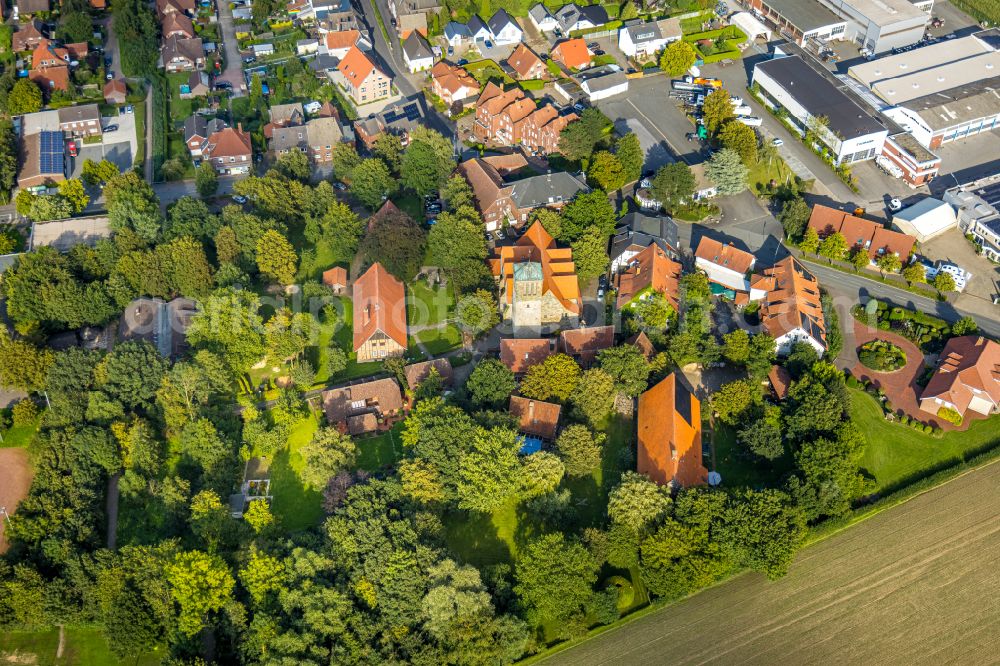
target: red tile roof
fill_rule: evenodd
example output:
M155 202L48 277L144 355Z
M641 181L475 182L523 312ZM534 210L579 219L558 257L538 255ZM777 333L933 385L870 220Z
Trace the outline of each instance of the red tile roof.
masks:
M777 365L773 365L768 374L768 380L776 396L780 401L787 397L789 387L792 379L789 373L783 366Z
M353 347L355 352L377 332L381 332L396 342L405 349L407 345L405 290L404 284L390 274L380 263L375 263L361 276L355 280L353 287Z
M232 157L248 156L252 154L250 133L243 130L240 124L237 128L225 127L213 133L208 137L205 152L206 156L212 159Z
M917 240L912 236L889 229L873 221L858 217L836 209L821 205L814 205L808 226L816 230L821 239L832 233L840 233L844 238L849 249L859 246L864 247L873 261L881 254L887 252L896 253L905 264Z
M571 69L579 69L589 64L591 57L586 45L586 41L582 38L575 38L558 43L551 51L551 57Z
M638 453L637 470L659 484L674 482L684 487L707 483L707 471L702 462L702 434L700 402L678 378L677 373L672 373L655 386L640 395L638 406Z
M526 398L519 396L511 396L509 410L512 415L517 419L519 430L523 433L536 436L548 440L555 440L561 409L560 405Z
M356 44L360 37L360 31L356 30L344 30L342 31L335 31L327 32L325 38L326 46L328 50L348 49Z
M978 397L993 403L993 411L1000 403L1000 344L979 336L963 336L950 339L940 355L938 368L921 395L921 408L927 411L938 411L924 406L922 401L931 400L932 406L938 404L932 400L937 398L952 405L963 416L974 398Z
M408 365L404 367L404 374L407 381L407 385L410 390L416 389L430 374L432 369L435 369L446 385L450 385L453 377L453 370L450 362L445 357Z
M725 245L718 241L706 236L701 238L695 254L697 257L741 274L748 272L754 266L755 258L753 254L739 249L731 244Z
M765 296L760 309L760 319L763 326L771 336L777 339L799 328L804 330L825 347L825 324L820 295L820 291L817 279L810 273L794 257L790 256L765 271L765 276L774 279L774 286Z
M537 78L539 69L544 70L544 65L540 57L536 54L524 43L520 43L514 50L508 58L507 63L516 73L519 79Z
M373 431L377 422L369 419L348 420L368 414L390 415L399 412L403 406L402 396L399 384L393 379L387 378L354 385L344 388L324 391L321 395L322 403L328 422L334 425L345 425L355 433Z
M647 361L655 354L655 349L651 341L648 337L645 332L641 332L626 340L626 344L630 344L635 346L640 350Z
M322 277L322 283L331 287L346 286L348 281L347 276L347 272L345 268L339 266L335 266L323 272Z
M559 344L564 353L577 359L582 365L587 366L593 362L598 352L614 346L615 331L614 326L596 326L592 327L565 330L560 333Z
M501 340L500 353L500 359L510 370L516 374L524 373L532 366L542 362L553 353L552 345L549 339L525 339L505 338Z
M514 265L529 262L536 262L540 264L542 273L542 294L549 292L571 313L579 314L581 306L581 298L579 284L572 258L572 250L568 248L557 248L555 241L540 223L535 221L515 244L497 248L497 255L493 264L495 277L508 281L506 292L511 299L514 292L513 283Z
M625 270L615 275L618 291L617 306L620 310L646 289L651 289L664 295L675 311L679 309L679 280L683 267L671 259L659 245L651 244L632 258Z
M352 46L338 65L338 69L348 82L354 88L358 88L378 69L357 46Z

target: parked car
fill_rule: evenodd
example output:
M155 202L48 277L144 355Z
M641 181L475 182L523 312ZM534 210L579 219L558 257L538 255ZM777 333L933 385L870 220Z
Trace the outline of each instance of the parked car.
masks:
M502 230L498 230L493 233L496 239L496 240L501 241L505 239L505 236L503 231Z
M114 78L114 74L112 70L107 70L106 73L106 80L110 81Z
M889 207L890 211L894 212L898 211L902 209L903 205L900 199L893 197L889 203Z
M601 49L594 49L592 52L594 56L603 56L605 55L605 51Z
M597 42L592 42L588 44L587 43L587 48L593 51L593 50L598 49L600 48L600 44Z
M257 59L256 58L255 56L251 55L252 56L247 56L243 58L243 62L246 64L251 64L255 63Z
M134 107L131 105L127 105L124 109L126 114L132 114L134 111Z
M248 200L246 197L241 195L236 194L232 196L232 200L237 203L243 205L241 204L246 204Z
M776 137L772 139L771 144L776 147L779 147L783 145L784 141L780 138Z
M454 50L453 46L448 46L447 51L447 55L449 56L453 56L454 54Z
M72 157L76 157L78 153L77 149L76 140L71 140L67 142L67 146L68 154Z
M574 111L575 110L581 113L585 110L585 106L581 103L577 102L573 104Z
M489 40L485 40L484 44L487 49L489 49L493 48L493 42Z
M470 62L466 59L460 59L457 63L458 66L462 66L463 67L468 64Z
M346 185L342 182L339 182L339 181L334 183L334 188L339 191L345 191L348 189Z
M233 87L231 83L227 81L216 81L214 85L216 90L224 90L231 91Z
M103 132L105 133L117 131L119 129L119 125L117 124L112 124L103 128Z

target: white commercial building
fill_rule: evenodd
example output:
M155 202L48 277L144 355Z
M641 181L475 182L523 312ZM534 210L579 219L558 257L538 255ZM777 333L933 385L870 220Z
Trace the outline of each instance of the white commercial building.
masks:
M822 4L828 7L836 14L847 20L847 28L843 38L856 43L874 54L883 53L890 50L915 44L921 40L931 15L907 0L821 0ZM816 0L796 0L805 3L813 2Z
M957 220L955 210L948 203L932 197L928 197L900 211L893 216L893 224L904 233L914 236L918 241L922 242L943 233L951 228L957 228Z

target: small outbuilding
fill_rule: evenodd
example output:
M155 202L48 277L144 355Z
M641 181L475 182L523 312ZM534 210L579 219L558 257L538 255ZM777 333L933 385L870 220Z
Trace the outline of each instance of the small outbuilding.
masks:
M346 291L348 281L346 268L335 266L325 271L322 275L322 283L331 288L336 295L343 295Z
M957 219L955 210L952 206L942 200L931 197L927 197L915 204L900 211L893 216L893 224L904 233L912 235L920 242L927 240L945 232L950 228L957 228Z

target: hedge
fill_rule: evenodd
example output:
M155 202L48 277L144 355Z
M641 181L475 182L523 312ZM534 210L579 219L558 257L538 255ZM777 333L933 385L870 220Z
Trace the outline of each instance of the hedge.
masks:
M613 20L603 25L592 28L572 31L569 36L571 38L584 37L595 33L616 31L623 25L623 21L619 20Z

